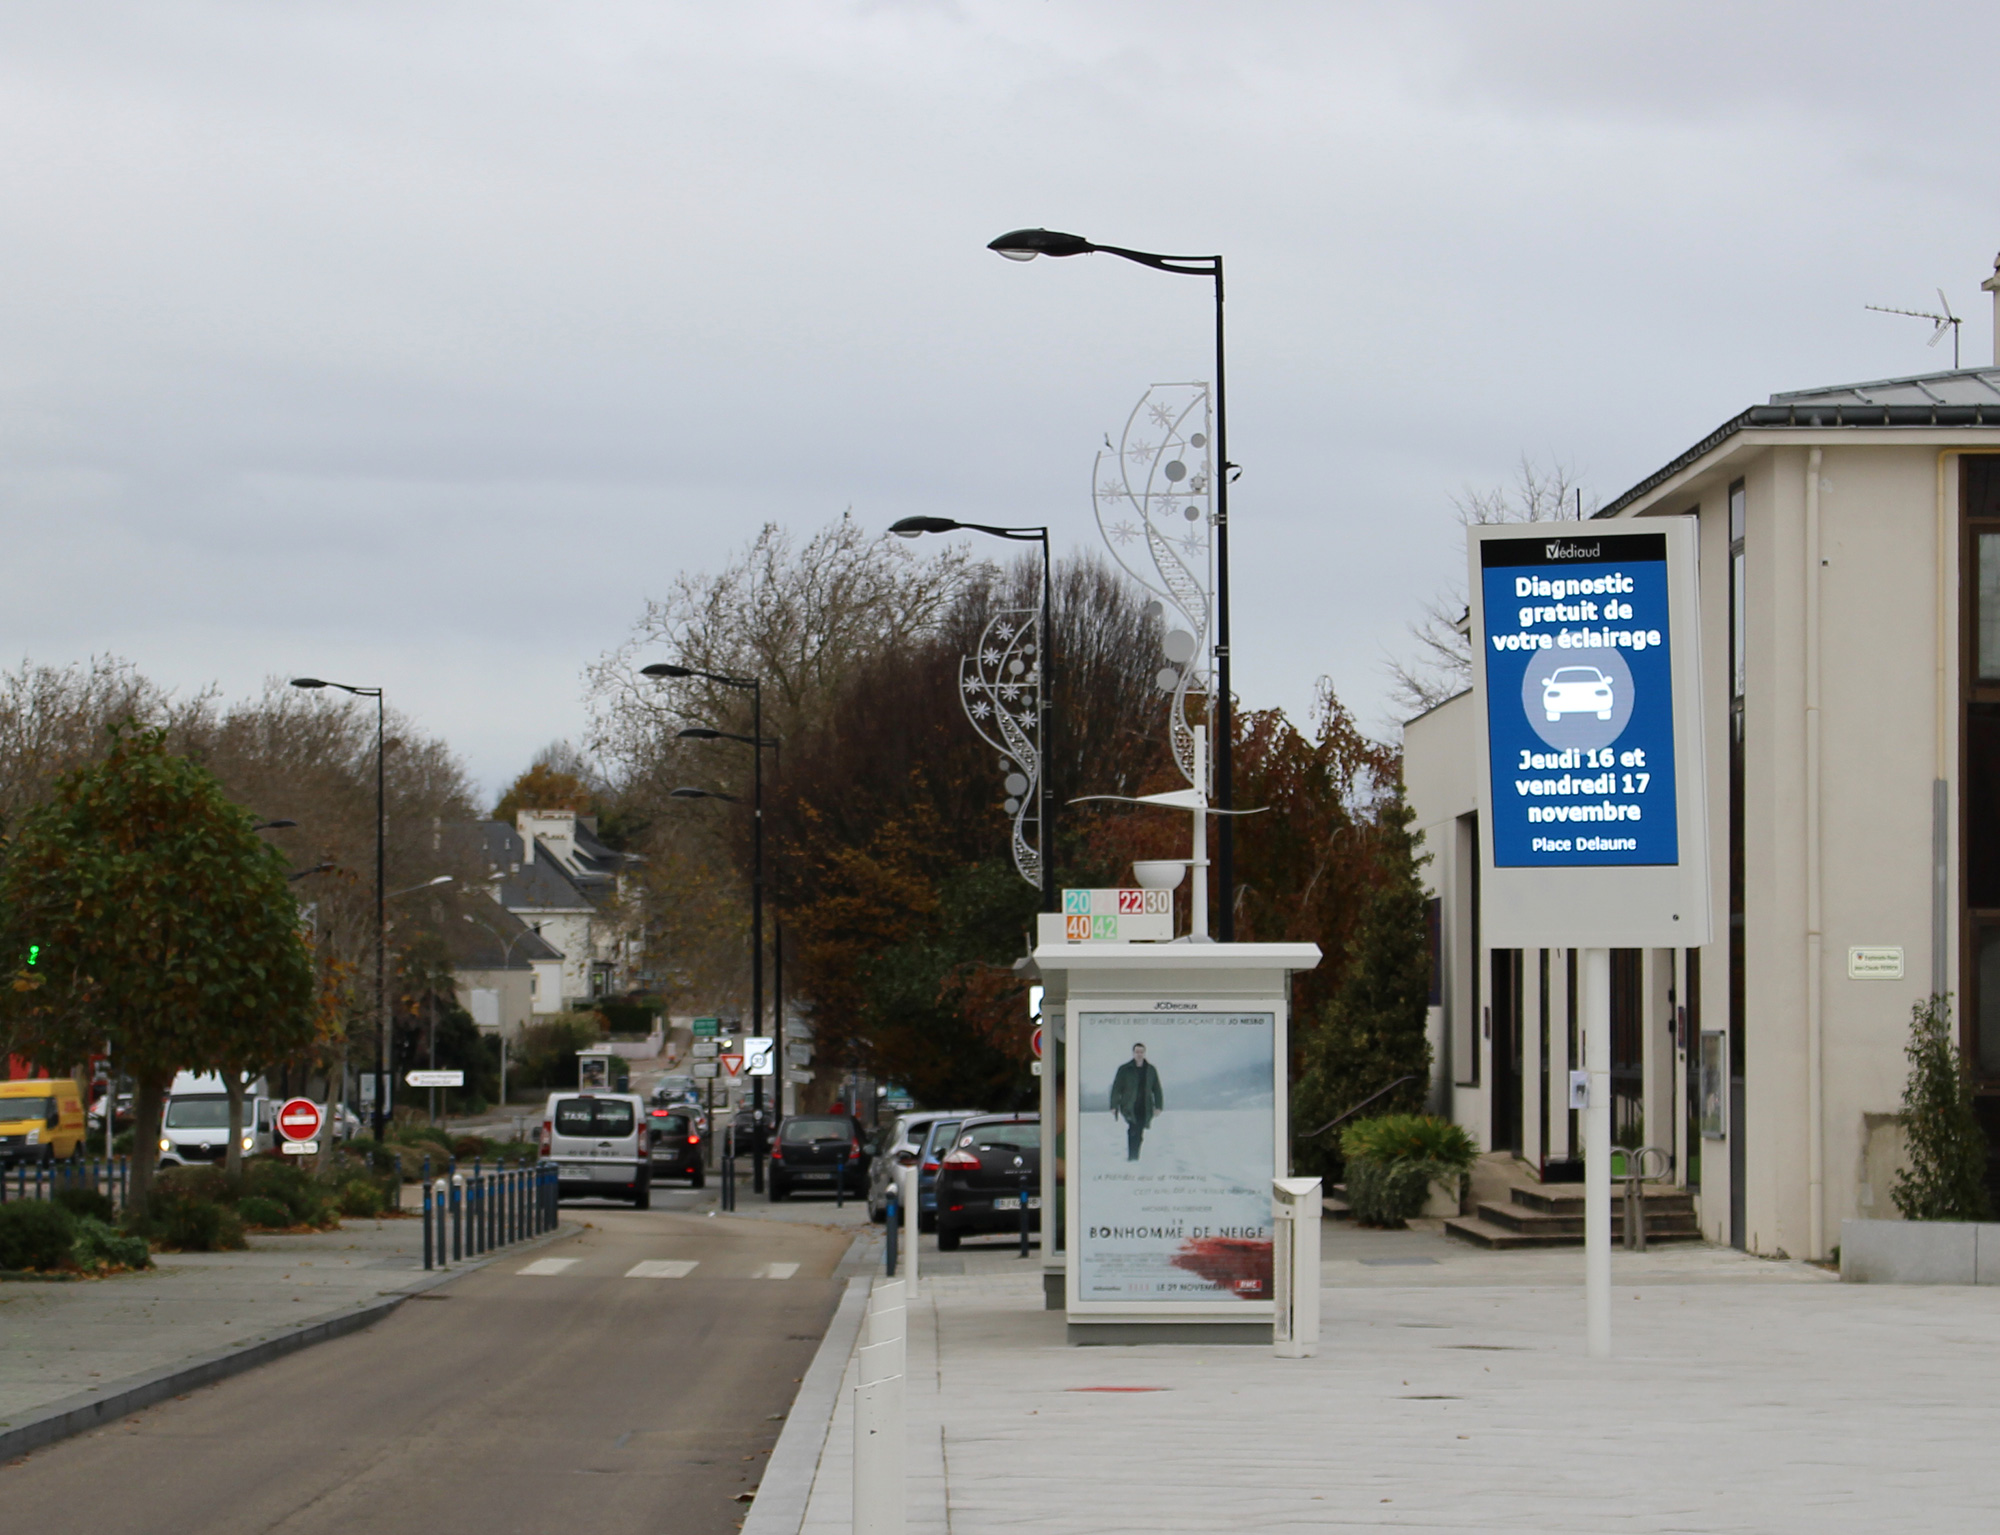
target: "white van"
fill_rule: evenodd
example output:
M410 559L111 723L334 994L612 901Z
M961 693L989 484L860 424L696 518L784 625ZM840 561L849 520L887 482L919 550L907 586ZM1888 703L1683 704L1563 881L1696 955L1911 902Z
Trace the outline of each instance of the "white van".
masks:
M159 1165L165 1167L221 1163L226 1157L229 1121L229 1103L225 1081L220 1075L183 1072L176 1075L167 1099L162 1122ZM262 1077L245 1082L242 1151L245 1157L273 1150L276 1143L275 1117L276 1106Z
M637 1094L579 1090L554 1093L548 1099L541 1131L541 1156L558 1164L558 1198L629 1198L636 1209L649 1209L652 1133L643 1101Z

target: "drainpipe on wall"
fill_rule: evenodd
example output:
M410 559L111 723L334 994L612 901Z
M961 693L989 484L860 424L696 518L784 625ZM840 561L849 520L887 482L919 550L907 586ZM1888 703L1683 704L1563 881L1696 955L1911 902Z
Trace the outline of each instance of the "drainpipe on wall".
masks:
M1932 803L1932 939L1931 990L1934 995L1946 994L1948 977L1949 847L1948 680L1948 577L1953 544L1946 495L1946 463L1962 450L1944 449L1937 454L1935 476L1935 545L1934 777ZM1996 292L1996 327L2000 329L2000 292Z
M1805 808L1808 1070L1809 1170L1808 1255L1816 1260L1824 1257L1823 974L1821 734L1821 532L1820 479L1822 448L1809 449L1805 493Z

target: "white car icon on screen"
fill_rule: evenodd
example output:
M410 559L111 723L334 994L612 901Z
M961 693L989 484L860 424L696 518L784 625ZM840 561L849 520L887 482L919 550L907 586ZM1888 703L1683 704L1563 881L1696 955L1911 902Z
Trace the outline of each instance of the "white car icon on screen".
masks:
M1543 680L1543 707L1548 721L1557 722L1566 714L1590 713L1602 721L1610 720L1613 710L1612 679L1594 667L1564 667Z

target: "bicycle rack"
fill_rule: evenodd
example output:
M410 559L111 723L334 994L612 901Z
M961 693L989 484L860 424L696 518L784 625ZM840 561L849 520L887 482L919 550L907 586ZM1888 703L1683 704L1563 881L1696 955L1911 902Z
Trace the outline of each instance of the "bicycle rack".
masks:
M1613 1153L1625 1158L1625 1171L1617 1176L1624 1186L1623 1235L1626 1250L1646 1252L1644 1201L1644 1185L1666 1182L1672 1175L1672 1154L1661 1147L1648 1146L1632 1150L1617 1147ZM1659 1158L1657 1170L1649 1170L1648 1157Z

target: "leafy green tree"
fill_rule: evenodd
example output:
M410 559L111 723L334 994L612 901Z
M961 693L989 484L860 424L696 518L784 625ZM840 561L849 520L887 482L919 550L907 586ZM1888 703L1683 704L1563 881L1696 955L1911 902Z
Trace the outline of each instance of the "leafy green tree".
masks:
M1349 945L1342 983L1305 1039L1301 1072L1294 1089L1293 1124L1305 1133L1343 1114L1407 1077L1368 1109L1372 1116L1421 1111L1427 1098L1432 1054L1425 1030L1430 984L1430 967L1420 870L1419 835L1408 828L1413 813L1400 799L1383 807L1377 827L1380 881L1367 893ZM1340 1152L1335 1134L1296 1135L1294 1161L1304 1171L1330 1175L1340 1169Z
M108 756L56 779L50 798L23 813L0 862L0 952L14 976L0 995L0 1018L14 1051L44 1063L77 1061L106 1044L136 1085L133 1189L145 1193L155 1170L163 1099L179 1069L238 1071L250 1063L272 1061L313 1040L316 1017L314 969L287 883L285 856L253 833L251 815L228 799L209 769L166 750L165 731L118 727Z
M1952 1036L1949 997L1935 995L1913 1006L1910 1038L1905 1051L1911 1067L1902 1098L1911 1165L1897 1174L1892 1196L1899 1211L1909 1220L1983 1221L1991 1219L1991 1204L1986 1181L1988 1149L1973 1106L1973 1082Z

